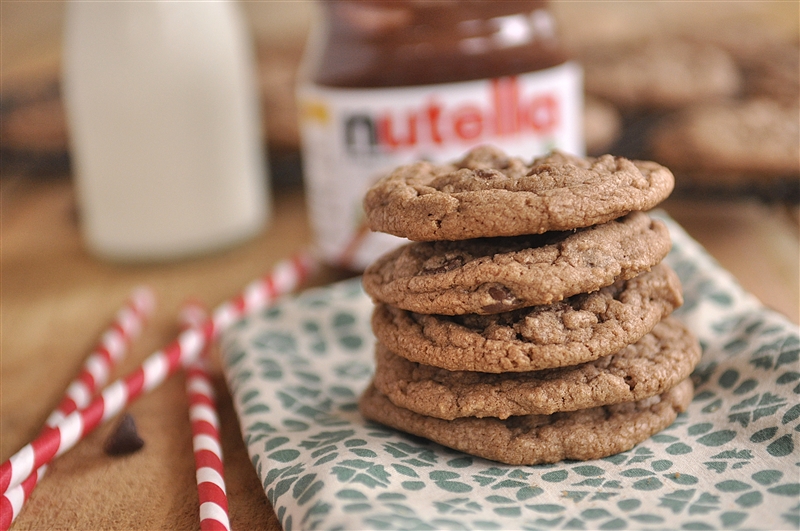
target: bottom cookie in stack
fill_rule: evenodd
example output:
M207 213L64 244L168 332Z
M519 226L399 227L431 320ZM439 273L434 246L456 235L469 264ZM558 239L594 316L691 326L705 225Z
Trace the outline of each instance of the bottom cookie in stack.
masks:
M419 414L397 406L371 385L360 398L359 407L365 417L400 430L429 439L440 444L473 455L513 465L529 465L567 460L586 460L600 458L626 451L672 424L679 413L687 408L693 397L693 384L688 378L661 395L638 401L546 415L515 416L507 419L464 417L449 421Z

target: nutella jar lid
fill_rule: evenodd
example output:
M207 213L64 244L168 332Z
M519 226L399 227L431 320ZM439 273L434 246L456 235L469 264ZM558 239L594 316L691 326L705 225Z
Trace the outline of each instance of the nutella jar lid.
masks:
M324 45L314 66L313 81L320 85L335 87L395 87L434 84L506 76L545 69L562 64L567 60L556 35L556 25L545 1L494 2L409 0L405 1L329 0L322 4L327 24L324 30Z

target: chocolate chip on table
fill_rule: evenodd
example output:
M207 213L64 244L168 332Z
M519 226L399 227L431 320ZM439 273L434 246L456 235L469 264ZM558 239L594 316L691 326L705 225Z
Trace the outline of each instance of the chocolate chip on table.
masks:
M120 456L130 454L136 452L144 446L144 442L139 435L137 431L134 419L128 412L122 418L116 428L107 439L104 446L104 451L107 455L114 456Z

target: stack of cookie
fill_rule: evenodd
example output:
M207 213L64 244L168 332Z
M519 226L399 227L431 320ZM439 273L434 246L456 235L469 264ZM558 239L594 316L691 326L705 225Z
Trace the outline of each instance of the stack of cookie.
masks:
M379 258L364 272L363 286L376 303L372 324L376 339L376 373L358 406L365 417L474 455L511 464L532 464L570 459L594 459L625 451L671 424L692 399L693 387L688 377L701 356L696 339L669 314L682 303L681 286L674 272L662 261L672 245L665 225L643 213L667 197L673 188L673 174L658 164L612 157L580 158L556 152L528 164L489 147L479 147L458 163L439 165L423 162L400 167L367 192L364 204L371 228L415 240Z

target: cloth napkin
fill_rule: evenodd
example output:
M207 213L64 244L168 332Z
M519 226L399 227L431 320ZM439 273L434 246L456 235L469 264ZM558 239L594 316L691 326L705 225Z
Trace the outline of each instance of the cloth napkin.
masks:
M673 314L688 325L702 343L703 357L693 376L697 391L693 402L672 426L624 453L598 460L533 466L511 466L473 457L368 421L360 416L355 402L373 374L373 339L369 323L372 304L357 278L283 299L270 309L241 321L224 336L222 344L226 375L252 463L284 529L738 529L798 529L800 525L800 454L796 447L800 433L800 330L783 316L764 307L665 214L653 214L668 223L674 247L666 259L683 281L685 304Z

